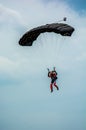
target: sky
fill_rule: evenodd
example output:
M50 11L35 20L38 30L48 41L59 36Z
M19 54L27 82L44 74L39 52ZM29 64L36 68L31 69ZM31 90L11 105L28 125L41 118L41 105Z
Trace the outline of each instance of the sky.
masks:
M85 101L86 97L86 62L86 28L86 0L24 0L18 0L13 1L9 0L0 0L0 130L48 130L46 129L53 130L86 130L86 105ZM45 33L40 35L34 43L32 47L23 47L18 44L18 42L22 35L27 31L35 27L49 23L53 23L63 19L63 17L67 17L66 23L74 27L75 30L71 37L63 37L59 35L52 33ZM53 94L50 91L50 80L47 76L47 69L48 67L51 71L55 65L58 74L58 78L57 83L59 87L59 92L54 88Z
M60 0L64 2L65 2L70 6L71 5L74 10L77 10L81 12L81 10L85 10L86 8L86 1L84 0L74 0L76 1L72 0ZM53 1L51 0L44 0L48 2ZM55 1L59 1L57 0L52 0Z

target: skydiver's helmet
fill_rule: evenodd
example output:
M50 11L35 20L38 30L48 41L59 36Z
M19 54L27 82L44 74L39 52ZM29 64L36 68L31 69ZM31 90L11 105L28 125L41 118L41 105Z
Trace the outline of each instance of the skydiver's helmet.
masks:
M53 71L52 72L53 77L56 77L57 76L57 72L55 70Z
M55 76L56 77L57 76L57 72L55 71L49 71L48 73L48 77L52 77Z

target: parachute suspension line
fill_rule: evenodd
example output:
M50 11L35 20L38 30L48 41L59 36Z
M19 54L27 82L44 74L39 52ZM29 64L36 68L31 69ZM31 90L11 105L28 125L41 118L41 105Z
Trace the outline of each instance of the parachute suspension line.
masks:
M47 47L46 43L47 41L46 36L47 38L46 33L43 33L39 35L41 36L39 36L40 38L40 42L41 40L40 46L43 48L41 49L45 49L46 45Z
M65 42L64 43L65 39L66 38L60 37L60 40L59 37L57 41L57 45L56 49L57 48L56 54L57 64L61 58L61 56L64 50Z
M53 57L55 48L54 38L54 34L50 33L51 34L47 33L43 33L41 36L41 38L43 45L42 47L44 55L47 54L45 55L50 58L51 57ZM46 53L46 52L47 52L48 53Z
M61 38L60 40L58 36L56 39L56 44L55 48L56 52L55 50L56 53L55 56L58 62L59 54L59 50L61 45L60 42Z
M60 42L59 35L53 33L51 39L50 40L52 48L50 53L52 53L52 55L55 60L54 59L55 63L58 59L57 58L59 50L60 45L61 47Z

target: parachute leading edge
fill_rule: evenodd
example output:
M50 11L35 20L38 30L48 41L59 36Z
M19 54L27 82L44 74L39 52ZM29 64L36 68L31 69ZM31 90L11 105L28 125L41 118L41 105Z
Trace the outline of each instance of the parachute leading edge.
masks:
M49 32L53 32L59 34L61 34L63 36L71 36L73 32L75 29L69 25L68 24L60 23L51 23L53 24L48 24L34 28L27 32L20 38L19 43L20 45L25 46L32 46L33 43L41 33Z

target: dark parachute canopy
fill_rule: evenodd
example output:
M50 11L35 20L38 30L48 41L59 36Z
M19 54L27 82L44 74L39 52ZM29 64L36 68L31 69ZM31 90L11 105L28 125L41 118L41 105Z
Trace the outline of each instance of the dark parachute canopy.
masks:
M20 45L25 46L32 46L33 43L41 33L49 32L53 32L59 34L61 34L63 36L71 36L74 30L74 28L67 24L61 23L51 23L53 24L48 24L34 28L27 32L20 38L19 43Z

